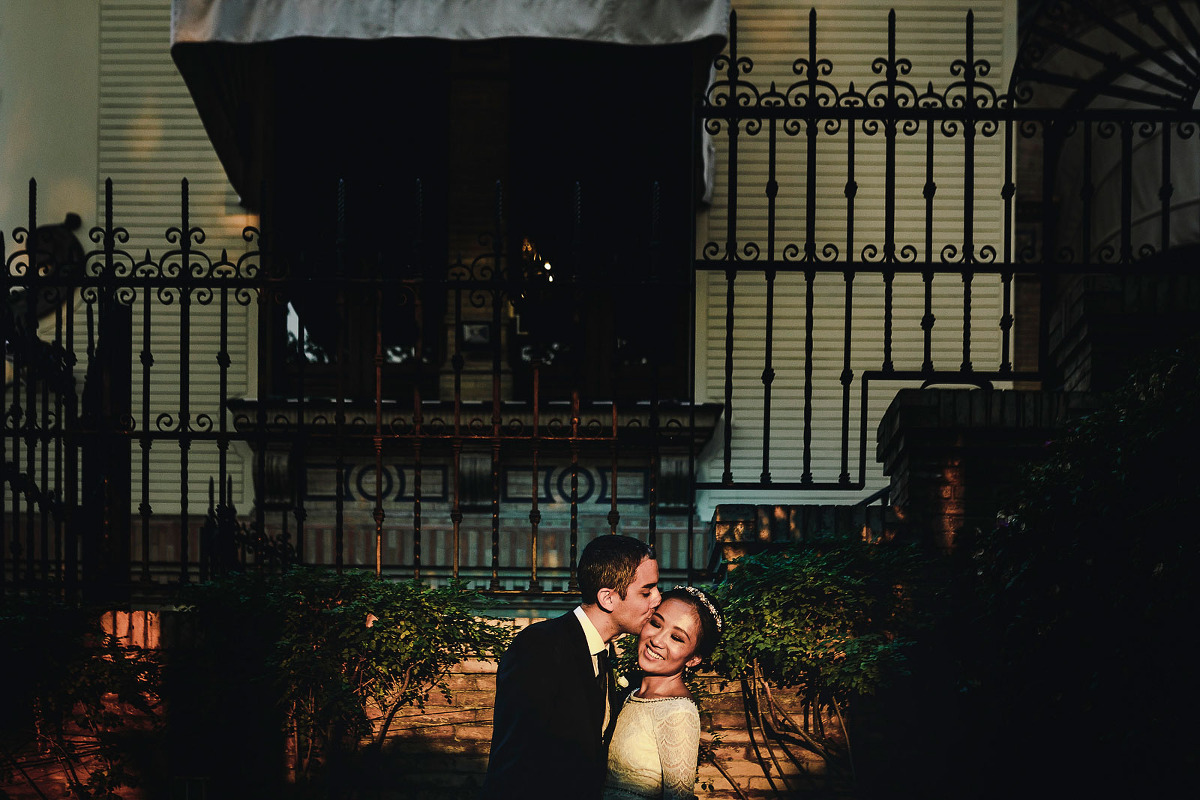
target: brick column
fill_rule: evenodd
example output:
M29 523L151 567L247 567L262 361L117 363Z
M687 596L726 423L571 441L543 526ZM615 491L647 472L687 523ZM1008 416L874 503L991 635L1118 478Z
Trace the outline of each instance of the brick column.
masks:
M877 458L890 478L891 500L901 517L908 537L953 551L963 535L987 529L994 523L997 512L1010 500L1021 467L1040 457L1047 442L1059 434L1071 420L1095 407L1096 395L1086 393L967 389L904 389L898 393L879 424L877 439Z

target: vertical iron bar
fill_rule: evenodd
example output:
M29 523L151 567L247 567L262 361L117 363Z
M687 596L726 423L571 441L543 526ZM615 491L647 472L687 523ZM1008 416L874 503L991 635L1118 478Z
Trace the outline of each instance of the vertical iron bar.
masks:
M423 536L422 506L423 490L423 465L422 456L423 416L422 395L420 389L423 372L424 334L424 320L420 289L423 283L418 280L413 295L416 336L414 345L415 359L413 386L414 424L414 501L413 510L414 542L419 542ZM423 243L424 225L423 185L419 177L414 184L414 209L415 227L413 253L414 275L421 275L426 267ZM382 372L377 374L377 394L381 390ZM415 564L414 579L419 580L419 564ZM380 355L380 366L382 366L382 349Z
M28 550L27 554L28 566L27 577L32 581L38 576L35 566L41 548L37 547L36 534L46 513L45 482L36 483L38 454L45 452L45 442L40 438L44 427L38 421L38 383L36 379L38 367L37 357L31 355L30 362L31 376L26 383L27 393L26 425L27 483L29 493L27 502ZM31 252L27 295L28 330L32 338L37 338L37 301L45 291L41 269L37 264L37 254ZM46 251L44 257L49 258L50 270L58 267L52 252ZM46 395L43 388L42 400L43 422L45 419ZM31 247L39 243L31 235ZM46 380L40 381L45 386Z
M726 297L724 387L723 464L722 481L727 484L733 483L732 464L732 418L733 396L733 354L735 283L737 272L730 261L725 272L726 280Z
M607 518L611 534L616 534L620 517L618 509L618 494L617 490L618 470L618 455L619 451L618 442L619 427L618 422L618 405L615 398L612 403L611 414L611 440L610 451L611 459L610 476L610 510Z
M24 467L25 523L25 581L31 585L36 576L35 567L36 548L35 543L36 500L32 485L35 474L36 452L36 361L31 345L27 344L25 348L28 352L25 368L29 371L24 382L25 402L20 427L23 437L25 461ZM40 291L40 276L37 263L38 251L36 205L36 186L31 179L28 214L28 232L26 242L25 296L26 300L26 335L36 337L37 323L36 301ZM14 397L18 396L19 392L15 380L13 386Z
M216 491L214 479L210 474L208 481L208 510L205 523L200 528L200 559L198 576L201 583L208 581L215 570L209 569L214 563L214 554L220 551L217 542L221 535L219 517L216 505Z
M776 270L768 268L764 274L766 282L766 309L764 355L764 365L761 377L763 394L762 467L759 480L764 484L771 483L770 466L770 441L772 386L775 375L773 368L773 342L774 302ZM776 208L778 185L776 178L777 136L777 121L773 118L769 121L768 176L766 192L768 202L767 215L767 252L768 262L774 262L776 235Z
M382 333L383 298L382 276L377 274L375 288L375 307L374 380L375 390L374 395L375 427L372 439L374 455L375 481L375 496L373 514L374 526L374 565L376 578L382 578L383 542L383 526L385 515L383 504L383 474L382 397L383 338ZM417 398L414 413L414 429L419 428L419 391L414 385L414 393ZM419 530L419 498L414 509L415 525ZM419 440L415 446L419 449Z
M579 447L580 402L578 389L573 389L571 400L570 443L570 466L571 478L570 501L569 562L570 575L567 589L573 592L579 590L576 570L578 553L578 493Z
M1086 120L1084 124L1083 163L1083 175L1080 188L1080 192L1082 203L1082 217L1080 251L1077 256L1080 261L1086 263L1090 261L1092 257L1093 238L1092 231L1092 211L1095 193L1095 187L1093 183L1093 129L1091 120Z
M847 226L846 257L844 273L844 322L843 367L840 377L842 389L841 471L839 483L849 483L849 439L850 389L853 378L852 364L853 332L852 320L854 271L854 208L857 186L855 178L856 138L856 121L848 120L847 180L844 191L847 202L846 210Z
M501 439L501 350L500 335L502 294L501 283L497 280L493 283L492 298L492 330L493 334L492 363L492 421L491 444L491 500L492 508L491 531L491 574L490 589L495 592L502 587L498 574L499 563ZM500 185L497 181L496 214L496 235L494 239L494 270L493 277L497 278L504 255L502 197ZM511 259L505 262L507 276L511 281L516 267Z
M538 564L539 525L541 520L541 513L539 509L540 492L539 473L540 425L540 359L535 358L532 367L532 421L531 444L532 448L531 489L531 508L529 516L531 527L530 577L529 592L541 592L542 588L537 574Z
M180 580L183 584L189 581L190 540L189 501L188 482L191 439L188 434L190 430L190 366L191 244L191 236L188 179L181 180L180 275L180 368L179 372L180 398L178 429L180 436L181 473L180 478Z
M1003 202L1003 261L1005 268L1001 276L1003 309L1000 324L1002 336L1002 348L1000 370L1003 374L1013 370L1012 340L1013 315L1012 310L1013 272L1010 266L1013 262L1012 242L1013 238L1013 198L1015 194L1015 185L1013 172L1014 130L1013 120L1010 115L1005 121L1004 146L1004 168L1005 176L1001 194Z
M656 545L657 531L658 493L658 479L660 468L660 436L659 400L656 381L656 391L650 402L649 415L649 423L651 438L651 449L648 494L648 542L652 547Z
M803 440L803 449L801 482L807 484L813 482L812 467L812 420L813 416L812 405L813 394L814 308L815 297L814 292L815 270L809 269L805 271L805 352L804 385Z
M55 501L54 559L56 573L55 577L61 588L64 575L64 516L67 506L64 466L65 428L64 414L67 407L63 396L68 392L59 390L55 394L55 422L53 434L55 482L56 486ZM74 311L74 287L70 285L61 285L56 297L54 346L57 354L64 355L67 351L63 336L67 314ZM60 366L64 371L61 386L73 393L74 383L71 379L70 367L66 358L62 358ZM83 260L75 266L78 275L84 274L84 264ZM0 435L0 461L3 460L3 437ZM0 272L7 272L7 264L0 264ZM3 548L3 535L0 533L0 548ZM0 486L3 486L3 476L0 472ZM4 515L0 512L0 526ZM4 567L0 559L0 571ZM0 578L0 587L4 582Z
M83 462L76 465L84 470L88 468L88 448L95 450L99 427L93 407L85 402L79 440L79 452ZM93 301L87 302L85 315L87 371L93 370L97 354L97 327L96 312L102 287L98 280ZM88 592L89 570L92 559L89 549L92 544L85 538L79 542L81 552L80 569L80 594ZM102 230L104 238L104 270L108 265L110 248L108 242L111 225L111 189L111 177L106 182L106 225ZM85 479L80 498L85 504L89 498L91 483ZM91 531L85 531L85 536L99 536L95 528L97 521L93 518L90 522ZM19 407L15 407L13 419L15 424L18 419ZM14 398L17 385L14 381Z
M926 123L926 177L923 193L925 201L925 257L927 264L932 265L934 259L933 229L934 225L934 200L936 192L936 184L933 178L934 162L934 130L937 122L931 119ZM932 285L934 277L932 266L922 271L924 294L924 314L920 323L923 331L924 355L922 370L928 373L934 370L932 355L932 331L935 324L935 317L932 310ZM932 82L929 89L932 93Z
M335 463L335 563L336 571L341 575L344 565L344 497L346 490L346 468L344 448L345 424L345 392L347 351L346 330L349 310L346 294L347 260L346 201L346 189L344 177L337 182L336 199L336 274L338 286L336 304L337 309L336 366L335 429L336 442Z
M231 363L229 348L229 291L227 283L223 280L220 291L218 351L215 358L218 366L218 427L217 436L218 466L218 480L220 487L220 506L217 517L224 513L233 518L227 511L233 507L231 479L228 472L228 450L231 443L225 411L228 405L229 395L229 370ZM227 249L222 248L221 269L209 269L209 279L229 277L233 273ZM219 525L215 552L223 568L227 544L223 540L224 533Z
M1122 120L1120 127L1121 143L1121 237L1120 264L1131 264L1134 259L1132 243L1132 200L1133 188L1132 163L1132 122L1128 120Z
M893 8L888 14L888 54L886 70L887 95L886 106L889 116L884 125L885 141L885 183L884 262L889 266L896 262L895 224L896 214L895 202L896 188L896 125L895 112L898 107L896 99L896 88L898 76L896 53L896 16ZM885 269L884 356L882 367L884 372L892 372L894 368L892 357L893 287L895 273L893 269Z
M818 258L816 238L817 176L817 157L818 127L816 118L809 116L806 120L806 170L805 247L804 261L810 267L805 272L805 347L804 370L803 446L801 483L812 483L812 423L813 375L815 276L814 267ZM816 19L815 13L810 16L809 56L809 110L815 109L819 104L817 97Z
M142 455L141 476L142 488L139 509L141 520L142 571L141 580L145 585L152 580L150 571L151 545L150 529L152 509L150 498L151 466L153 439L150 427L151 371L154 361L151 349L152 311L152 294L148 283L143 294L142 324L143 328L142 345L139 357L142 368L141 397L142 434L140 444ZM152 264L150 253L147 248L145 259L148 267Z
M40 551L41 579L49 590L50 566L50 519L52 514L54 494L50 492L49 456L52 445L50 426L50 376L41 382L41 414L39 447L41 458L40 502L41 510L39 515L41 531ZM54 260L52 274L63 272L64 266ZM46 288L45 293L54 292L57 298L59 288ZM47 364L48 369L54 368Z
M570 467L571 473L569 541L569 570L568 591L578 591L577 568L579 522L578 493L580 402L581 365L577 364L572 373L570 441ZM582 190L580 182L575 182L573 200L573 226L572 249L576 266L571 270L571 283L576 303L580 297L577 286L580 268L584 262L583 247Z
M422 505L423 493L423 402L420 388L423 356L423 319L419 291L414 296L415 309L414 314L417 331L416 338L416 364L413 385L413 404L414 438L413 446L414 466L413 489L414 496L413 511L414 541L420 541L423 537Z
M610 534L616 534L619 521L619 514L617 506L618 444L618 407L617 400L618 388L625 384L623 363L619 330L614 326L615 335L611 337L611 354L608 361L613 365L610 375L610 392L612 397L609 451L610 460L608 481L610 485L609 500L610 507L606 518ZM581 197L581 187L577 181L576 186L577 197L573 248L576 254L576 265L581 264L582 243ZM621 296L621 291L627 287L623 285L619 276L614 275L609 289L614 307ZM597 462L597 477L603 482L604 478L603 471ZM646 258L652 268L654 259ZM573 272L573 276L578 275L578 266ZM602 499L603 491L598 493L598 499ZM580 384L577 376L576 385ZM576 375L580 374L577 368Z
M652 363L651 397L650 402L650 430L651 434L650 469L648 492L648 513L647 540L651 547L655 547L657 535L657 486L659 466L658 408L660 385L660 364L657 358ZM660 184L655 180L652 184L651 201L650 273L653 279L659 276L658 266L661 256L661 207ZM675 279L673 274L669 273L666 279L669 285Z
M972 310L972 292L973 270L964 270L962 274L963 290L964 297L963 302L963 360L961 366L961 372L970 372L973 368L971 357L971 332Z
M726 121L729 153L728 158L728 197L725 251L726 303L725 335L723 461L722 482L733 483L732 466L733 357L734 313L737 248L738 149L739 121L737 110L739 66L737 51L736 24L736 11L731 11L728 67L729 93L727 100L728 110Z
M79 400L75 388L74 371L78 361L75 351L75 310L73 302L66 316L65 332L66 354L64 366L71 378L71 391L65 392L65 413L60 424L63 429L63 443L66 451L64 468L66 479L64 497L64 555L65 588L67 597L74 598L78 587L79 547L78 534L73 523L77 520L79 467L78 449L79 442L75 434L79 427L78 404ZM81 295L83 294L87 273L86 256L80 270ZM7 267L2 271L7 273Z
M974 194L975 172L975 145L977 130L977 122L974 114L978 100L975 91L976 66L974 61L973 12L968 10L966 24L966 59L964 73L966 97L964 127L964 175L965 187L964 196L962 272L964 299L963 326L963 358L960 371L967 372L972 371L971 346L972 320L971 310L972 296L972 285L976 260L974 241Z
M1170 246L1170 233L1171 199L1175 190L1171 181L1171 123L1163 120L1161 136L1162 147L1161 156L1161 185L1159 194L1161 203L1160 217L1161 221L1160 238L1160 251L1166 251Z
M695 559L695 512L696 496L694 467L696 446L695 435L696 373L696 344L698 323L696 308L697 285L695 264L698 233L697 214L690 214L689 219L688 263L687 282L690 301L688 305L687 398L688 407L687 444L688 485L687 489L688 507L686 526L686 549L688 584L690 585ZM693 102L691 114L691 157L689 163L695 164L700 162L699 154L702 138L701 132L707 130L707 123L710 118L706 112L708 95L706 91ZM697 170L690 170L691 198L700 197ZM653 522L655 518L652 510L651 542L654 535ZM731 29L731 47L737 47L732 38L735 31Z
M453 422L454 436L452 444L453 461L452 490L453 494L451 514L452 528L452 574L457 580L460 560L460 538L463 515L461 504L461 461L463 441L462 436L462 375L465 361L462 351L462 295L463 289L459 280L460 285L454 288L454 354L452 359L453 375Z

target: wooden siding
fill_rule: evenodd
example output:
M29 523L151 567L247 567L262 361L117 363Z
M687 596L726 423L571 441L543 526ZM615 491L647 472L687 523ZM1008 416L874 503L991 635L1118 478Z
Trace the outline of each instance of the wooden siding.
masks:
M986 80L1003 89L1015 50L1016 3L1009 0L978 2L861 1L853 3L817 2L818 58L831 60L833 72L823 77L844 93L851 84L860 92L883 77L870 71L872 60L887 56L888 10L896 9L897 55L913 62L907 79L922 92L930 82L939 93L952 81L950 62L963 58L967 11L973 8L976 58L989 60L992 70ZM898 136L895 209L897 246L914 245L917 259L938 259L944 245L963 243L964 159L962 138L936 137L933 252L925 253L925 127L915 134ZM805 314L805 283L803 273L780 274L775 285L774 336L770 471L773 481L799 481L802 471ZM758 481L762 469L764 339L766 332L766 282L761 273L745 272L735 282L732 464L735 481ZM813 479L819 482L837 481L841 469L841 375L844 331L844 279L828 272L815 276L814 343ZM738 55L751 58L755 66L746 78L765 92L773 79L781 91L800 78L791 70L794 59L808 56L809 4L774 0L736 1ZM858 414L862 372L882 365L883 280L863 272L854 283L850 450L850 477L858 478ZM723 272L706 272L697 277L697 389L699 400L720 402L724 397L726 282ZM847 126L838 133L818 137L816 238L818 254L827 242L838 247L837 261L846 261ZM862 262L864 245L884 245L884 136L866 136L860 127L856 135L854 261ZM1004 140L999 136L976 139L973 235L976 247L989 244L1002 253L1003 222ZM781 124L778 137L776 241L805 244L806 143L804 133L785 135ZM737 219L739 246L751 240L766 244L767 127L757 134L739 136ZM899 275L895 282L893 353L896 370L922 368L924 295L920 275ZM962 361L962 281L943 277L934 282L933 360L938 369L957 369ZM1000 279L981 275L973 287L972 361L976 369L997 369L1000 362ZM716 184L711 208L700 216L698 250L709 240L724 246L729 199L727 138L717 134ZM901 383L871 386L867 431L866 494L888 484L874 453L877 423ZM780 502L778 491L755 496L710 490L697 499L701 519L719 502ZM720 480L723 466L719 435L701 469L702 480ZM811 492L803 502L847 502L846 493Z
M128 231L129 241L125 248L136 262L149 252L154 262L179 245L166 239L167 229L180 226L181 180L189 180L191 224L202 226L207 237L200 248L215 259L226 249L233 260L248 249L241 230L258 222L240 206L207 137L187 89L169 54L171 0L102 0L100 12L98 171L98 220L104 224L104 180L114 181L114 222ZM198 413L213 413L219 402L219 297L207 305L192 303L190 345L185 355L181 346L179 297L168 305L154 299L151 310L151 415L147 422L141 411L142 367L139 357L142 340L142 297L134 305L133 391L134 415L140 427L146 421L152 428L161 413L179 420L181 380L190 383L192 423ZM230 397L252 394L255 310L232 303L228 334L231 364L228 376ZM181 493L180 454L177 446L161 441L152 450L149 500L155 514L178 513ZM208 503L208 479L218 475L218 452L214 443L198 442L191 445L187 479L190 513L203 513ZM250 502L249 451L236 445L230 450L229 473L234 479L234 502L244 511ZM142 501L141 447L133 447L133 509Z

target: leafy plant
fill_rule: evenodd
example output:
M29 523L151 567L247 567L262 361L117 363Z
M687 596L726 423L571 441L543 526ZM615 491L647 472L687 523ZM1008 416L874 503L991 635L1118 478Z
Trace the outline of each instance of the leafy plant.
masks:
M718 589L728 629L713 660L719 673L735 679L757 671L779 688L799 688L810 694L845 700L853 696L872 693L883 680L903 669L905 640L900 634L907 600L902 580L906 577L913 552L888 544L848 541L833 547L794 546L786 550L743 557Z
M821 756L833 770L854 774L846 721L854 702L905 672L909 634L919 621L911 603L910 588L919 560L915 550L892 543L843 540L798 545L738 559L716 591L725 619L725 631L712 663L719 676L740 683L752 734L757 730L761 738L751 740L761 761L780 759L775 747L792 763L800 763L788 748L795 745ZM777 696L779 689L795 689L805 701L805 719L799 721L786 711Z
M422 707L431 691L439 690L449 698L446 680L451 668L466 658L491 658L506 647L512 633L510 625L481 616L482 598L459 583L434 588L417 582L395 582L360 573L341 574L307 569L292 569L275 578L253 575L234 575L193 591L189 603L200 613L245 604L243 619L258 618L257 631L268 636L262 675L284 712L296 756L294 769L297 780L307 781L323 768L328 771L369 742L374 753L380 752L397 712L408 706ZM215 613L211 621L219 623L227 614Z
M50 599L10 597L0 602L0 638L5 642L8 683L0 701L0 741L4 750L3 777L5 783L24 782L40 795L52 789L44 783L65 784L76 798L103 800L119 797L118 789L137 784L128 764L130 755L125 746L127 732L136 719L151 727L157 723L159 664L154 653L122 644L102 629L99 610ZM26 767L39 762L56 764L58 769L34 771Z

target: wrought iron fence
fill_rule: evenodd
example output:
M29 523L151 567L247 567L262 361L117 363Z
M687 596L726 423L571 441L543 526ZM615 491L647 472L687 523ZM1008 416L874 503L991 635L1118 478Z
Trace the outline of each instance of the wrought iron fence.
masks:
M434 581L460 576L495 594L566 593L572 589L578 549L589 537L616 530L642 532L657 545L667 579L695 577L707 565L711 543L696 510L698 498L762 497L764 492L871 494L867 460L873 404L902 384L1059 385L1048 331L1069 276L1092 272L1125 278L1180 270L1180 212L1172 190L1181 153L1200 152L1199 113L1189 108L1051 108L1031 106L1021 81L1001 89L987 82L991 65L975 56L972 16L966 18L963 57L948 64L946 87L922 89L904 80L912 65L897 52L894 14L888 18L888 54L870 63L877 80L862 89L832 83L833 65L820 57L814 12L806 55L795 60L791 85L755 85L732 19L729 50L717 59L717 78L697 104L697 124L723 142L721 175L708 223L724 235L683 255L661 249L658 187L650 195L639 269L604 270L583 244L582 188L575 189L571 258L558 263L508 227L498 188L495 226L467 257L440 261L423 224L421 184L410 187L403 241L368 254L347 239L343 186L334 240L304 249L246 228L241 253L207 253L205 231L190 217L187 181L181 183L179 224L166 232L163 252L130 253L111 181L90 250L57 252L38 231L36 184L2 274L9 369L0 470L3 579L10 590L45 584L146 587L201 578L236 565L292 560ZM1018 237L1017 187L1036 184L1044 200L1027 242ZM1036 356L1020 364L1014 339L1026 313ZM1034 288L1032 304L1014 307L1014 286L1022 279ZM1118 180L1098 181L1098 157ZM1078 202L1049 202L1067 186ZM1095 227L1110 212L1113 239ZM1147 185L1158 203L1137 209ZM1018 169L1017 155L1032 153L1035 164ZM957 187L950 207L939 199L947 186ZM938 177L954 158L954 180Z
M149 589L163 582L196 580L238 566L297 561L438 581L461 577L492 593L571 593L579 548L598 533L633 530L657 546L665 574L684 580L706 563L707 553L688 500L689 463L715 412L678 396L678 379L658 379L674 367L614 339L598 345L584 336L590 304L609 309L621 294L678 291L678 281L662 271L631 286L595 272L554 267L524 241L510 250L497 189L497 226L472 258L433 268L402 247L385 260L363 260L344 236L345 218L323 273L304 267L313 254L271 251L255 227L244 230L245 252L214 257L204 249L205 232L190 219L187 180L181 183L180 222L165 233L167 248L158 256L128 252L111 181L106 184L105 223L88 233L96 248L64 255L47 246L49 228L37 225L36 183L30 184L28 225L17 230L4 279L12 300L4 324L10 359L4 454L4 577L11 587L76 580L82 574ZM606 358L605 382L583 362ZM563 305L584 314L564 319ZM345 209L343 184L336 206Z
M1196 70L1172 64L1170 74L1150 75L1152 92L1123 86L1110 58L1093 82L1040 67L1047 48L1064 36L1055 26L1080 21L1057 7L1023 49L1013 74L994 84L991 63L975 54L974 14L966 14L962 54L943 65L941 86L919 86L907 79L914 66L898 49L896 12L887 16L887 54L869 61L869 82L835 84L835 64L821 56L816 10L809 12L807 49L791 63L792 81L754 80L755 63L741 53L735 12L727 52L716 59L714 80L698 107L704 129L721 143L721 200L710 223L714 239L699 243L695 270L713 275L711 296L724 318L712 327L709 347L724 346L721 372L722 462L696 484L700 491L828 492L869 488L869 421L879 417L870 392L879 385L886 403L899 385L1028 386L1063 388L1070 354L1051 350L1064 337L1062 305L1081 274L1103 274L1124 283L1126 293L1172 293L1191 266L1184 246L1195 241L1191 195L1180 196L1179 185L1194 191L1200 142ZM1142 57L1160 62L1170 42L1197 41L1199 19L1176 2L1142 14L1157 23L1171 15L1179 29L1152 41L1120 31ZM777 362L798 347L804 352L793 372L789 407L779 408ZM1031 103L1048 88L1078 90L1090 104L1048 107ZM802 320L790 340L778 344L783 312ZM791 453L779 454L780 422L793 425ZM1140 307L1141 314L1180 313L1181 306ZM1018 185L1031 200L1018 214ZM1014 331L1023 324L1026 338L1019 353ZM1024 282L1023 304L1017 308L1016 281ZM813 331L824 323L823 341Z

